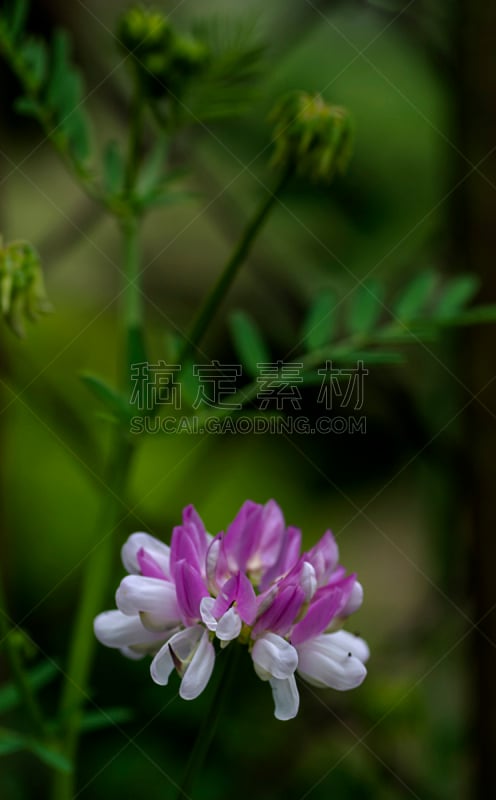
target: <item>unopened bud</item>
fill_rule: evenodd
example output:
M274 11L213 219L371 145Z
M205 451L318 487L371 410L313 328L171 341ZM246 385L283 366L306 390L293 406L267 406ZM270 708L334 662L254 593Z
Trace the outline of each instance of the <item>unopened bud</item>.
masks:
M172 36L172 31L168 19L162 13L140 6L128 9L122 16L118 25L117 34L122 45L133 55L137 58L150 53L163 51L168 45Z
M160 13L140 6L131 9L122 16L118 28L118 38L131 57L133 66L146 94L156 99L167 97L175 99L181 96L184 87L191 77L198 73L208 59L208 50L203 43L190 36L184 36L175 31L165 16Z
M22 338L25 334L24 321L26 317L33 320L37 319L39 314L51 312L52 308L47 298L39 256L36 251L29 243L22 241L15 241L5 247L0 247L0 312L15 334Z
M351 156L353 139L351 117L345 108L328 104L320 95L313 95L303 92L293 92L278 103L271 115L274 126L273 138L275 149L271 165L279 169L293 171L316 182L330 182L336 173L344 173Z

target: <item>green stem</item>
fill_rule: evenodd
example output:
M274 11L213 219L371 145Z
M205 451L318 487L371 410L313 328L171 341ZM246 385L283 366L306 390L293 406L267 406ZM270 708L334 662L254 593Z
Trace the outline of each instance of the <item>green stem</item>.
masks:
M120 428L117 433L109 461L106 479L107 492L105 496L97 531L101 540L89 561L86 569L77 617L72 638L69 659L61 701L60 711L63 739L63 754L74 764L80 732L80 725L96 643L93 631L93 620L103 607L111 574L116 531L122 511L121 498L125 491L135 447L126 430ZM143 313L141 300L139 246L139 220L130 212L121 222L125 281L121 311L125 330L126 344L124 385L128 388L130 381L130 364L143 359ZM132 194L139 156L142 118L140 114L139 123L133 123L130 135L129 157L127 169L128 195ZM74 772L67 774L59 772L55 777L53 791L53 800L71 800L75 793Z
M265 199L246 227L238 243L227 262L220 276L207 297L198 315L179 355L179 363L183 363L194 353L243 264L248 256L256 238L290 176L290 171L285 171L281 175L274 189Z
M34 735L43 737L46 731L42 712L25 672L19 650L12 638L12 630L9 624L9 616L7 611L4 590L0 574L0 633L1 641L6 650L6 654L10 669L11 675L16 685Z
M146 360L143 336L143 304L140 283L140 271L139 234L138 221L136 217L128 217L121 224L124 250L124 265L126 286L123 298L122 315L125 327L126 346L125 365L126 372L124 385L129 386L131 378L130 372L131 365Z
M97 533L101 540L89 559L84 577L79 606L74 628L60 707L63 753L72 763L76 755L83 707L87 699L87 689L96 643L93 631L93 620L103 607L107 592L111 573L116 531L122 511L120 498L124 491L133 453L133 443L120 434L108 465L107 476L108 491L97 527ZM70 800L74 794L74 774L59 773L55 775L53 800Z
M138 79L135 80L134 97L131 112L127 159L125 177L125 189L128 195L132 194L135 186L140 160L145 106Z
M221 652L220 657L224 662L218 676L216 689L208 713L205 717L199 731L176 800L191 800L191 792L196 776L202 765L212 742L230 689L240 648L238 644L231 643L225 655Z

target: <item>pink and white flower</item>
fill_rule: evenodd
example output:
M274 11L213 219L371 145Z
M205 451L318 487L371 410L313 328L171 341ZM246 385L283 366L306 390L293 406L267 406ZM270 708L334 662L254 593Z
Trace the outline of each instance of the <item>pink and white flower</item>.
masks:
M200 517L191 505L184 510L182 525L174 528L170 547L145 533L133 533L122 548L122 560L129 573L121 582L116 594L117 610L102 613L94 620L95 635L104 645L120 649L127 657L139 658L146 654L152 655L151 676L157 684L166 685L174 669L181 676L180 697L195 699L207 685L214 667L216 655L214 643L217 639L221 649L236 641L248 646L257 675L271 686L277 718L283 720L295 717L300 706L295 672L310 684L344 691L360 685L366 676L365 663L370 653L364 640L341 629L342 621L361 606L363 590L355 575L348 575L338 563L338 547L329 530L311 550L301 554L301 532L294 527L286 527L281 508L272 500L263 506L247 500L227 530L214 537L207 533Z

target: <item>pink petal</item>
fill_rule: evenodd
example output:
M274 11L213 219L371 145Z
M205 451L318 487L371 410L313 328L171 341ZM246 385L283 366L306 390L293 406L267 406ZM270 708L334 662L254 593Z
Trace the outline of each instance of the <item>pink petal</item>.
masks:
M127 571L132 574L140 574L140 570L137 558L138 551L143 548L154 560L167 578L170 579L170 548L164 543L149 534L142 532L137 532L130 535L124 544L121 550L121 557L124 565Z
M163 580L167 580L166 575L156 560L142 547L138 551L136 555L137 562L141 573L143 576L157 578Z
M296 624L291 635L291 641L295 646L322 633L328 626L330 622L336 614L342 603L342 592L338 587L330 591L325 593L316 598L310 605L303 619Z
M288 632L304 601L305 597L304 591L298 586L294 585L290 585L285 587L279 592L270 606L255 623L252 633L255 636L262 631L269 631L283 635Z
M315 570L319 587L327 583L338 562L339 554L338 548L334 538L331 532L327 531L313 548L304 555L305 560L311 563Z
M184 560L180 560L175 566L175 572L177 603L183 619L186 625L190 625L201 618L200 609L200 604L203 597L210 596L203 579L197 569Z

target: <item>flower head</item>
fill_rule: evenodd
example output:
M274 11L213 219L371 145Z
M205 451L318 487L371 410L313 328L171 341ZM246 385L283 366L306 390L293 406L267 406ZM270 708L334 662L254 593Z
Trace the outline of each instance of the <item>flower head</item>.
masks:
M350 113L344 108L327 103L320 95L313 95L306 92L294 91L283 97L276 106L271 116L274 124L273 138L274 142L273 167L294 170L299 174L314 182L330 182L336 173L343 173L346 169L352 154L353 133Z
M145 533L133 533L122 548L122 560L129 573L121 582L116 594L117 610L101 613L94 622L95 634L102 643L133 659L152 654L151 677L157 684L166 685L174 669L181 678L180 696L187 700L197 697L207 685L215 664L215 640L222 649L237 640L248 646L256 674L271 685L277 719L292 719L297 713L300 702L294 673L315 686L346 690L357 686L365 679L368 648L363 640L341 629L342 621L362 604L363 590L355 575L348 575L338 563L338 547L329 530L312 549L301 554L301 532L295 528L286 526L281 509L273 499L264 505L246 501L226 531L213 536L209 534L196 510L191 505L184 510L182 524L174 528L170 547Z

